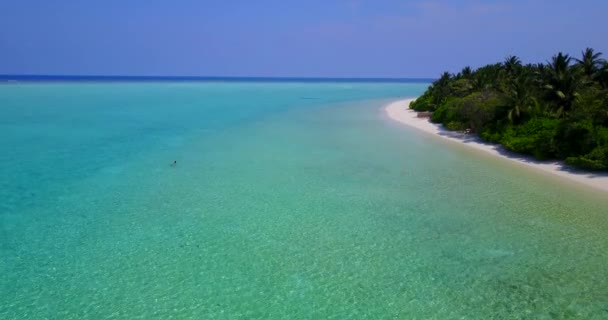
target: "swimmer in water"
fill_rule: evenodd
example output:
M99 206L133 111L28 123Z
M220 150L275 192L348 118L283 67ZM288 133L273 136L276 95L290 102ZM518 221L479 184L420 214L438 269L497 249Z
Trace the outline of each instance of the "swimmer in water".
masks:
M175 167L177 164L177 162L175 161L170 165Z

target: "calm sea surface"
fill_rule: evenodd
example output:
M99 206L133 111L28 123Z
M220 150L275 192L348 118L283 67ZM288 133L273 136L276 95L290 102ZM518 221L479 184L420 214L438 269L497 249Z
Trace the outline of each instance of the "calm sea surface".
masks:
M429 83L293 82L224 82L64 83L8 84L0 88L0 319L491 319L608 319L608 197L498 160L473 153L387 120L381 107L391 100L420 95Z

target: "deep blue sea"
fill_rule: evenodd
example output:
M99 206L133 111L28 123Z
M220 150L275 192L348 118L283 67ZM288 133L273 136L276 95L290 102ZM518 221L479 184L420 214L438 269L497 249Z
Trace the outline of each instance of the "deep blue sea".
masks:
M155 79L147 82L136 79L20 79L0 86L0 319L523 319L608 319L608 219L605 195L454 146L388 120L382 108L390 101L421 95L430 83L423 81L225 79Z

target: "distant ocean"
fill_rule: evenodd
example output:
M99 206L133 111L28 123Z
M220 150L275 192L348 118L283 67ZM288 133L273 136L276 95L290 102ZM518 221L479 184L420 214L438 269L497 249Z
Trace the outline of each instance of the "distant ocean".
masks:
M229 77L209 76L205 77L199 76L103 76L99 75L85 76L61 75L4 75L0 74L0 81L9 82L101 82L212 82L216 81L229 82L293 82L316 83L334 82L357 83L429 83L435 80L430 78L337 78L283 77L279 78L269 77Z
M449 145L386 119L382 107L391 101L420 95L431 83L424 79L353 79L113 78L59 78L2 76L0 95L0 319L240 319L373 319L608 318L608 200L596 193L564 184L548 177Z

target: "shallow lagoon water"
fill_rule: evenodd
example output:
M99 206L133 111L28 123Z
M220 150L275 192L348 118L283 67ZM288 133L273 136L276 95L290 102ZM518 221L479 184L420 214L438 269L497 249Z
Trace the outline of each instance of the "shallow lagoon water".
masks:
M141 319L364 318L475 319L496 318L565 319L569 318L608 319L608 202L601 194L450 145L386 120L381 107L393 99L419 95L428 84L402 83L307 83L196 82L190 83L97 83L0 85L0 141L2 148L0 203L0 319Z

